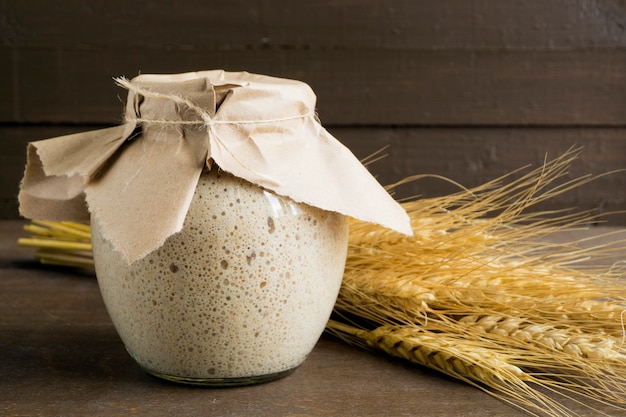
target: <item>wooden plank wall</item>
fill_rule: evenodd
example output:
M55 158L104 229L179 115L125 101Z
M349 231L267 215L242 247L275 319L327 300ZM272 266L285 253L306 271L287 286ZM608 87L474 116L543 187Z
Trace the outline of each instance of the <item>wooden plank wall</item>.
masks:
M540 165L546 154L553 158L576 144L585 148L568 178L626 168L626 2L622 0L444 0L319 0L315 1L165 0L87 2L78 0L0 0L0 218L17 218L16 193L23 170L25 146L28 141L116 124L121 120L124 92L113 84L112 77L209 69L244 70L307 81L317 93L320 120L360 158L388 145L388 157L370 167L385 184L413 174L438 174L472 187L527 164ZM543 207L611 210L626 210L626 173L616 173L556 199ZM455 190L443 181L427 180L403 187L400 196L418 194L430 196ZM609 222L626 225L626 215L615 215Z

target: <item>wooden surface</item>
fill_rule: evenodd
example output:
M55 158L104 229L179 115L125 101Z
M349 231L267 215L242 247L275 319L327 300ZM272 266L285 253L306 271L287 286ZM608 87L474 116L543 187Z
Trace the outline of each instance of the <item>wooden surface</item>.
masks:
M292 374L280 380L256 386L222 389L195 388L162 382L142 372L126 352L104 308L94 276L88 272L40 266L32 259L30 250L16 247L15 240L22 235L20 221L0 221L0 415L8 417L27 416L207 416L417 416L482 416L523 416L527 415L512 408L480 391L448 378L398 360L352 348L327 335L323 336L306 362ZM574 409L582 416L593 416L598 414L574 404ZM615 417L621 414L605 410Z
M554 156L577 144L587 148L574 172L582 174L597 174L626 167L626 3L622 0L534 0L524 1L456 0L441 2L422 0L362 1L322 0L313 2L221 0L171 2L166 0L86 2L75 0L52 2L44 0L0 1L0 218L17 218L16 190L23 171L23 154L27 142L64 133L114 125L121 120L124 91L114 85L111 77L154 72L176 72L220 68L294 78L309 82L318 95L318 111L323 123L360 157L389 144L390 158L372 168L386 184L414 174L439 174L473 187L527 164L540 165L546 153ZM551 208L576 206L581 209L626 210L626 173L601 178L585 191L557 198ZM451 190L443 181L410 187L406 194L436 195ZM613 224L626 225L626 215L611 217Z

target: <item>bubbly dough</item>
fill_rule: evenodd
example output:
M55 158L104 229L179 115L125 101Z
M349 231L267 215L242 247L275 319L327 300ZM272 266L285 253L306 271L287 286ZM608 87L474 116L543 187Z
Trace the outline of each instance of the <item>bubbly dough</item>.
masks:
M106 307L128 351L146 371L173 376L202 379L244 377L282 372L298 366L312 350L328 320L339 290L347 251L348 221L346 217L280 197L244 180L215 169L202 174L182 231L170 237L161 248L129 266L101 235L96 221L92 221L94 256L97 277Z

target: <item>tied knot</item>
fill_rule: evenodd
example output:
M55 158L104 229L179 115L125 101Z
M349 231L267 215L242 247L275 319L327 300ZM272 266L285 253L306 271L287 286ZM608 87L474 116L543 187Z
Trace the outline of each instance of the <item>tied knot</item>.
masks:
M215 120L211 115L206 112L202 112L200 115L205 125L210 126L214 125L215 124Z

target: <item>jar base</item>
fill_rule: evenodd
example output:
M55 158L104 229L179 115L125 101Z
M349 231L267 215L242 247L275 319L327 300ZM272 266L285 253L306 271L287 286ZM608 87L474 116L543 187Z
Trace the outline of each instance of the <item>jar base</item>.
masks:
M184 377L165 374L150 370L144 369L145 372L155 377L171 382L182 384L198 386L220 388L235 387L259 384L276 380L285 377L294 372L296 368L288 369L289 370L264 375L240 377L226 377L206 378Z

